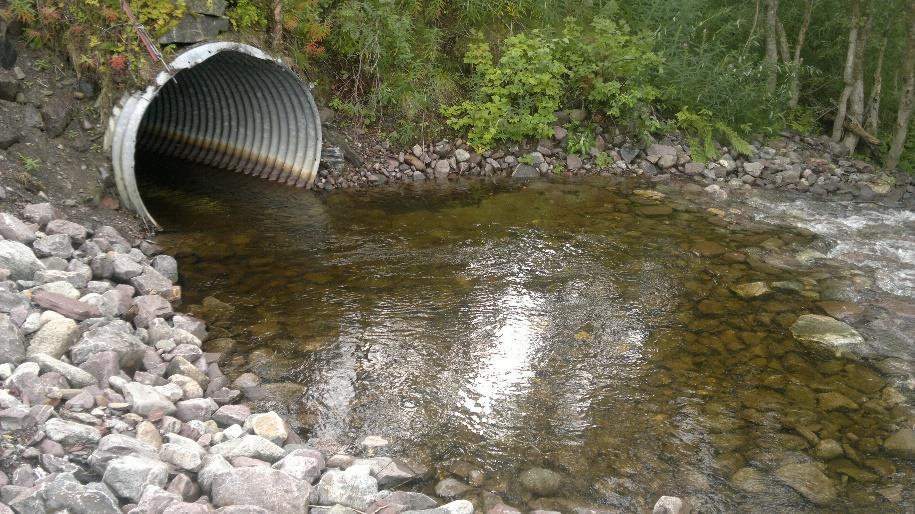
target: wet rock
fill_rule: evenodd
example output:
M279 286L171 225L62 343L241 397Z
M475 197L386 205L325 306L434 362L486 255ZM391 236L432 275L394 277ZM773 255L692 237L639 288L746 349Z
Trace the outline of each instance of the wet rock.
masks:
M45 269L44 264L40 262L31 249L27 246L19 242L6 240L0 241L0 267L9 270L9 278L13 280L31 280L34 275L37 271Z
M903 429L894 433L884 441L884 449L891 454L902 457L915 458L915 430L909 429Z
M333 505L338 504L364 511L373 503L378 492L376 479L370 476L367 469L360 467L351 467L344 471L330 470L323 475L315 489L315 494L320 505Z
M421 493L405 491L396 491L389 494L383 492L379 494L379 498L369 508L366 512L384 512L387 514L399 514L405 511L413 511L431 509L435 508L437 503L434 499Z
M473 504L469 501L465 500L457 500L433 509L404 511L402 514L474 514L474 509Z
M843 452L841 445L836 441L832 439L824 439L818 442L814 450L814 455L823 460L829 460L841 456Z
M820 409L828 412L834 410L858 410L860 406L839 392L825 392L817 395L819 405Z
M536 495L545 497L554 495L560 488L562 481L562 475L554 471L542 468L532 468L521 473L520 478L520 482L523 487Z
M306 482L299 480L279 471L263 467L246 467L229 470L216 476L212 482L212 502L218 507L234 505L254 505L276 514L299 514L306 511L311 488Z
M47 436L52 440L66 446L83 445L96 444L101 438L101 434L96 428L79 423L64 420L57 418L53 418L45 422L44 429Z
M830 480L816 465L808 463L798 463L785 465L777 469L775 473L780 480L812 502L821 505L830 503L836 499L836 489Z
M376 478L379 487L383 488L393 486L403 485L413 480L422 478L427 472L427 470L417 465L411 465L401 460L395 459L388 457L376 457L369 459L360 459L355 462L356 465L367 463L370 467L370 474Z
M731 286L731 289L734 293L743 298L755 298L769 294L771 291L765 282L755 282L749 283L739 284Z
M136 502L140 500L146 487L151 485L160 488L166 487L168 472L167 464L157 460L145 457L129 455L111 460L106 467L103 477L103 482L108 486L120 497Z
M698 241L693 245L692 249L695 254L706 257L721 255L729 251L724 247L716 242L708 241Z
M448 499L455 498L459 498L472 489L470 486L460 481L453 478L447 478L440 481L435 487L435 494L440 497Z
M45 354L54 358L58 359L66 353L76 341L79 336L79 328L74 320L67 318L62 318L49 321L44 324L32 338L29 344L27 352L28 356L33 356L39 354Z
M806 314L799 317L795 323L790 327L793 337L799 341L807 343L818 343L833 347L838 347L865 342L860 334L847 324L830 317L818 315Z
M687 503L679 497L667 496L661 496L655 504L653 508L652 514L689 514L690 509Z
M644 216L652 217L661 216L666 216L672 214L673 210L670 206L666 205L647 205L638 207L638 212Z
M519 164L514 170L511 176L514 178L539 178L540 175L538 170L532 166L525 164Z
M730 483L737 489L749 493L759 494L766 491L767 488L765 478L761 472L753 468L746 467L740 469L731 476Z

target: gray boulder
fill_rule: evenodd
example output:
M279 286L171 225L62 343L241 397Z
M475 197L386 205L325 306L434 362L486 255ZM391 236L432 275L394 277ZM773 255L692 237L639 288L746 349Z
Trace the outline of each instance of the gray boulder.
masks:
M74 244L79 245L83 244L86 240L87 232L86 228L76 223L60 219L49 221L44 231L49 235L60 234L65 234L69 235Z
M333 505L338 504L364 511L374 502L378 492L377 480L370 476L367 467L355 466L343 471L331 469L322 476L315 490L315 495L319 505Z
M70 236L66 234L57 234L48 236L35 240L32 245L35 253L38 257L59 257L65 259L69 259L72 255L73 249Z
M155 414L171 415L177 410L175 405L167 398L151 386L135 382L129 382L123 386L122 391L127 402L131 407L131 412L146 417Z
M103 482L108 486L120 497L136 502L140 500L146 486L151 485L161 488L166 487L168 472L168 468L166 464L158 460L140 456L129 455L111 460L106 467L103 477Z
M262 437L254 435L245 435L245 436L218 444L214 446L210 450L212 454L224 456L227 460L236 457L248 457L262 460L273 463L281 459L285 456L285 451L280 447L272 443L268 440Z
M28 244L32 243L36 238L36 230L34 226L29 226L18 218L8 213L0 213L0 233L5 239Z
M132 455L155 459L156 452L152 447L133 437L121 434L109 434L102 438L98 443L96 448L89 457L89 463L99 474L103 474L109 462L117 458Z
M29 247L19 242L6 240L0 241L0 268L7 268L10 272L10 279L15 280L31 280L37 271L45 269L44 265L35 255Z
M98 429L90 426L75 422L63 420L58 418L52 418L45 422L44 429L47 436L52 440L66 446L83 445L96 444L101 438L101 434Z
M111 351L117 353L119 357L119 363L122 368L132 368L137 366L142 360L147 348L140 339L132 335L130 326L122 321L116 320L87 331L70 350L71 361L78 366L87 361L94 354Z
M817 343L833 347L838 347L863 343L864 341L861 335L846 323L827 316L806 314L800 316L790 328L792 335L799 341L807 343Z
M45 354L41 353L29 356L29 360L38 364L42 372L55 372L65 377L72 387L77 388L82 388L97 383L96 378L90 373L77 367L71 365Z
M211 496L214 506L221 507L236 505L253 505L277 514L298 514L307 513L311 488L309 484L279 471L264 467L245 467L235 469L218 475L213 479Z

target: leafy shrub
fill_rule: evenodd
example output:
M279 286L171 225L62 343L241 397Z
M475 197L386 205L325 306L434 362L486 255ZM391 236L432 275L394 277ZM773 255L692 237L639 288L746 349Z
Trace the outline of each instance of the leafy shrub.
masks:
M238 0L234 5L230 5L226 12L228 18L235 30L240 30L257 29L262 30L267 27L267 17L265 8L254 1L250 0Z
M481 152L501 141L515 141L530 137L541 138L549 136L556 112L559 108L567 68L555 58L555 41L537 30L529 34L520 34L507 38L503 44L501 57L496 62L488 42L478 41L471 45L463 61L472 66L475 74L473 88L470 99L443 110L449 125L458 130L468 129L468 143Z

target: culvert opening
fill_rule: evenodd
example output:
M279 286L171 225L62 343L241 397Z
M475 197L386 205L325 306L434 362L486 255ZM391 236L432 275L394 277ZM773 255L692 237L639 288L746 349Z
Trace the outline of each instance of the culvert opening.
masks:
M252 46L235 43L212 43L195 47L184 52L170 64L171 72L161 72L152 86L124 97L111 115L106 141L111 151L114 177L122 204L153 224L159 226L145 206L138 186L137 173L142 168L146 174L154 174L169 162L180 161L242 173L299 187L310 187L316 177L321 155L321 126L316 106L308 88L289 68Z

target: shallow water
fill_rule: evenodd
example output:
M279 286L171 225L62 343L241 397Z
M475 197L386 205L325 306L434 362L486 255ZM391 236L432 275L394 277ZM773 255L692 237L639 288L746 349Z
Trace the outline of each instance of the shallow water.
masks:
M841 259L833 241L804 230L760 223L763 206L767 221L791 221L792 213L818 207L800 203L775 211L772 198L709 211L701 192L671 184L652 192L646 184L620 179L595 179L572 183L465 183L337 192L320 197L242 176L197 169L166 178L143 189L152 211L168 230L158 240L179 258L185 304L198 304L210 294L237 308L230 320L214 323L216 335L234 339L229 366L236 373L252 370L278 385L268 403L292 416L303 435L324 446L345 448L371 434L390 440L387 451L434 467L438 479L482 469L486 481L471 495L482 507L490 490L518 508L551 508L569 513L575 505L614 511L647 511L660 494L684 496L702 512L769 511L841 511L906 512L915 508L913 462L884 455L879 444L894 428L913 424L912 405L895 398L911 377L911 347L877 344L843 356L796 342L787 329L798 315L839 308L871 341L912 325L894 306L911 309L911 283L887 278ZM795 462L821 462L839 496L833 503L817 506L778 481L774 470ZM536 466L557 470L565 476L561 491L551 498L535 498L518 485L518 472ZM730 286L763 280L773 291L759 298L741 299ZM842 458L817 458L813 442L830 438L846 446ZM854 403L834 409L825 393L840 393ZM226 338L208 343L213 350L229 348ZM899 237L911 244L911 231Z

